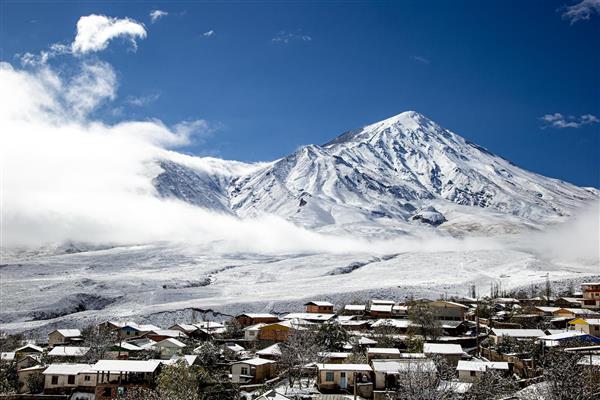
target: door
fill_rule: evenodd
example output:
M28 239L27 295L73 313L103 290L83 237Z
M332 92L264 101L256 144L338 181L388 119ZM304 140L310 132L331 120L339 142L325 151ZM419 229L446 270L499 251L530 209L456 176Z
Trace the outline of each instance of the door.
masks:
M342 389L346 389L347 387L347 381L346 372L341 372L340 375L340 388Z

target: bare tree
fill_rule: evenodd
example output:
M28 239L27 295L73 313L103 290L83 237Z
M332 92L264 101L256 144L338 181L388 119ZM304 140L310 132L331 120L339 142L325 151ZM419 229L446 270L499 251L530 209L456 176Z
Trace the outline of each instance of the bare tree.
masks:
M412 323L408 330L412 333L421 335L426 340L435 340L442 335L442 328L433 310L427 304L416 304L410 308L409 317Z
M519 388L517 384L512 380L503 376L496 371L488 370L472 385L471 389L467 392L463 398L465 400L485 400L503 398L508 395L514 394Z
M544 392L544 398L548 400L588 400L600 398L600 376L594 371L592 366L587 367L585 364L580 364L580 361L586 361L581 354L566 352L559 348L550 351L545 358L544 372L545 384L542 389Z
M450 385L443 385L435 368L431 368L431 364L426 363L421 360L407 363L407 367L397 375L395 391L387 396L392 400L403 400L407 399L416 400L454 400L458 398L452 389Z
M289 385L294 386L295 381L301 378L304 367L309 364L318 362L322 360L322 354L324 349L320 346L315 332L307 329L292 329L286 342L281 343L280 347L282 353L279 364L281 368L287 372Z
M94 325L90 325L82 330L83 344L85 347L89 347L89 351L86 353L85 358L86 362L92 363L105 358L107 353L119 340L117 333L114 331L110 331L105 329L101 329Z

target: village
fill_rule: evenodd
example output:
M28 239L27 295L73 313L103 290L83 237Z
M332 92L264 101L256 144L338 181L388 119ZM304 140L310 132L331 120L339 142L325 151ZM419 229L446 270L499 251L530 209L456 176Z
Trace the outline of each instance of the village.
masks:
M227 321L185 321L166 327L130 322L108 321L82 329L66 326L49 333L43 342L30 340L23 336L3 333L1 338L0 399L138 400L145 399L255 399L259 400L312 399L594 399L600 398L600 281L581 284L581 292L552 295L549 288L535 296L516 293L504 298L492 289L490 295L482 298L456 297L445 299L372 299L340 305L318 300L306 302L303 309L280 315L269 313L242 313Z

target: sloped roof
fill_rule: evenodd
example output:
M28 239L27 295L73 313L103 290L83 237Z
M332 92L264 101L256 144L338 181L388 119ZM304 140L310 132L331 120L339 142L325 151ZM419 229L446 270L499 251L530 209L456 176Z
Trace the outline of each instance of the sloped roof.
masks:
M270 364L276 362L274 361L261 358L253 358L251 359L243 360L232 363L235 364L246 364L258 366L259 365Z
M371 365L365 364L315 364L319 370L340 371L372 371Z
M328 306L332 307L335 306L331 303L326 301L311 301L304 304L305 306L310 305L315 305L321 307L328 307Z
M45 375L75 375L86 372L91 373L95 373L95 370L92 369L92 365L88 364L61 363L60 363L56 363L54 364L50 364L47 368L43 373Z
M162 362L161 360L99 360L97 363L91 366L93 371L118 372L154 372Z
M403 360L372 360L373 370L376 372L383 372L393 374L414 370L417 370L425 372L433 372L437 371L435 364L432 359L407 359Z
M543 331L539 329L499 329L495 328L491 330L495 336L523 337L537 338L545 335Z
M423 352L426 354L452 354L450 355L458 354L462 354L464 353L461 346L457 344L441 343L424 343L423 348Z
M256 352L256 354L260 356L260 355L265 356L265 355L270 356L279 356L283 353L282 352L278 343L277 343Z
M70 338L80 337L82 332L78 329L58 329L52 332L52 333L56 332L60 333L63 337Z
M48 354L49 356L64 357L73 357L84 356L89 351L89 347L62 346L55 346Z

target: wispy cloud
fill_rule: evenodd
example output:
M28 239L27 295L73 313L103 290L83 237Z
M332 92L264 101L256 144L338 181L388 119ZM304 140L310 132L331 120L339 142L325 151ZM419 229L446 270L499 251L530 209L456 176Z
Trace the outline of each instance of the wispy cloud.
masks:
M150 94L141 96L128 96L125 100L126 103L133 106L139 107L143 107L152 103L159 99L160 95L159 93L154 93Z
M594 115L590 114L584 114L579 117L573 116L565 116L560 113L556 113L552 114L547 114L539 118L544 122L544 126L541 128L548 128L548 127L560 129L567 128L581 128L582 126L599 123L600 119Z
M167 16L168 14L168 12L162 10L156 9L154 10L152 10L149 14L151 22L151 23L155 23L156 22L160 19Z
M414 55L410 56L409 58L412 60L425 64L430 64L430 60L422 56Z
M305 42L312 41L312 37L308 35L299 33L295 33L286 31L279 31L271 40L272 42L277 43L287 44L291 42L297 41L301 41Z
M216 34L214 30L210 30L205 32L202 34L204 37L211 37L215 35Z
M600 0L583 0L578 3L558 10L563 10L562 17L564 19L569 20L571 25L579 21L584 20L589 20L594 13L600 14Z

